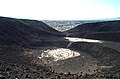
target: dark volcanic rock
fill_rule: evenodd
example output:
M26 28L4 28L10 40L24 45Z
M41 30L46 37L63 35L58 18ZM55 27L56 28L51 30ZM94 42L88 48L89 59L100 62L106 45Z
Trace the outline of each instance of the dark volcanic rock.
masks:
M82 42L84 43L80 42L72 43L72 44L69 48L74 50L78 50L88 54L92 56L94 58L98 60L98 64L96 64L102 67L100 68L103 68L100 72L105 74L103 75L108 75L116 73L119 73L120 71L120 67L117 65L120 65L120 59L119 61L120 53L119 48L120 42L119 44L120 40L120 21L107 21L103 22L89 23L88 23L81 25L78 26L72 29L65 32L68 35L66 36L72 37L89 38L89 39L98 40L109 42L107 47L106 45L103 41L103 43L94 43ZM105 68L103 67L105 66L110 66L113 68ZM114 47L118 48L118 50L114 49ZM109 45L111 41L111 43L114 43L110 45ZM112 47L109 47L110 46Z
M89 23L83 24L76 27L70 30L69 30L65 32L69 35L67 36L79 37L86 38L97 39L101 40L114 41L120 42L119 40L120 38L120 21L105 21L107 22L103 22Z
M82 75L86 78L87 73L86 72L95 73L97 72L98 75L102 74L102 76L106 76L120 74L120 66L119 68L120 62L119 58L120 56L120 48L119 50L120 44L119 45L120 39L120 25L119 27L120 21L109 21L105 22L89 23L81 25L78 26L70 30L65 32L66 34L59 32L56 30L50 27L44 23L40 21L33 20L19 19L0 17L0 78L7 79L13 79L17 78L24 79L35 79L39 78L50 79L60 79L58 78L68 79L72 78L73 79L83 78ZM68 49L75 51L73 52L77 52L81 55L80 56L63 60L56 61L48 63L42 63L45 61L44 59L51 61L48 56L47 53L53 52L57 53L61 53L61 51L59 50L62 50L62 53L67 51L61 49ZM71 42L63 37L66 37L64 36L78 37L96 39L107 41L107 42L98 43L82 42ZM61 72L62 71L68 71L68 74L60 73L60 74L55 72L57 71ZM89 74L90 79L96 79L96 77L94 78L90 75ZM57 70L53 70L51 69L53 68ZM86 73L84 76L82 73ZM77 73L80 73L78 74L73 74L79 72ZM111 44L116 43L113 45Z
M74 28L67 31L68 33L72 33L77 32L75 33L79 32L83 33L84 32L103 32L116 31L120 31L120 21L106 21L104 22L99 22L91 23L87 23L80 25L79 25Z
M22 45L26 46L30 44L31 43L33 43L33 40L52 37L60 36L64 36L63 33L61 33L54 29L50 27L44 23L40 21L30 20L18 19L10 18L0 17L0 44L9 44L7 45L13 44Z
M24 79L36 79L41 77L42 76L46 77L46 74L51 72L52 73L50 69L43 64L44 65L38 65L33 62L34 60L32 55L28 54L26 56L26 52L31 52L29 51L35 48L37 49L38 47L51 46L55 46L53 45L59 46L59 44L52 41L63 37L64 35L63 33L59 32L56 30L50 27L44 23L40 21L32 20L20 19L8 18L4 17L0 17L0 79L19 79L17 78ZM60 42L58 43L63 44L65 44L66 43ZM37 56L36 59L38 59Z

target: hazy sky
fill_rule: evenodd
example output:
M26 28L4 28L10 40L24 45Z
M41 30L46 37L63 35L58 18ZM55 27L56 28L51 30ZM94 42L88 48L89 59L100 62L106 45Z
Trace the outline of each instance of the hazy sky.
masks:
M92 19L111 18L113 18L120 17L120 0L0 0L0 16L10 17L23 18L35 19L42 20L76 20L87 19L85 20Z

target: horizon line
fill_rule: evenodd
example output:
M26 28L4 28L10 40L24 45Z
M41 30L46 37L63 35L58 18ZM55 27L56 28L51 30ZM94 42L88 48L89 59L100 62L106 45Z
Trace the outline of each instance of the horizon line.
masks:
M79 21L79 20L83 21L87 21L94 20L92 21L99 20L120 20L120 17L112 18L101 18L97 19L99 18L94 19L96 18L92 19L41 19L35 18L37 19L33 18L27 17L29 18L25 17L17 17L5 16L0 16L1 17L7 18L20 19L26 19L33 20L46 21Z

